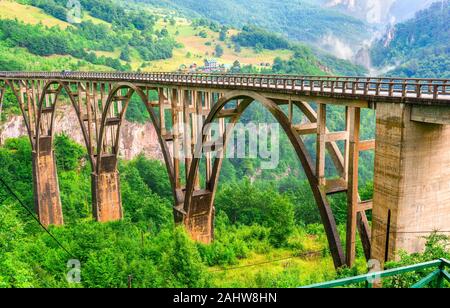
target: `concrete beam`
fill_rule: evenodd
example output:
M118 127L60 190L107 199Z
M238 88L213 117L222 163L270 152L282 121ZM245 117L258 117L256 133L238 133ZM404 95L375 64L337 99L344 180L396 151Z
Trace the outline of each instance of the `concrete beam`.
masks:
M411 120L416 122L420 122L434 124L450 125L450 106L413 106L411 113Z

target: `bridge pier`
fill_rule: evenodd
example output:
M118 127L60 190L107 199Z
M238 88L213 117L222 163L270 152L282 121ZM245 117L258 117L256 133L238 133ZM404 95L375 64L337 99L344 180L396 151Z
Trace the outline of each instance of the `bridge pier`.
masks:
M215 212L213 204L213 196L212 192L205 190L199 190L193 193L192 200L192 204L190 209L185 218L184 222L189 234L193 240L207 244L212 242L214 237L214 218Z
M95 219L100 222L108 222L121 220L123 217L123 213L121 195L119 173L117 169L117 159L113 156L108 157L103 157L100 161L101 167L100 172L92 174L92 188L93 214Z
M377 103L377 117L374 192L372 246L372 259L380 260L381 264L387 261L397 259L399 251L403 250L410 253L418 252L423 250L425 242L424 236L428 235L431 231L446 230L450 228L450 125L434 124L440 121L417 122L420 117L411 118L417 107L412 105L385 103Z
M39 152L33 151L32 157L33 167L33 179L34 189L35 209L41 223L46 226L53 225L62 225L64 224L57 173L56 164L51 137L47 136L48 137L41 137L39 141Z

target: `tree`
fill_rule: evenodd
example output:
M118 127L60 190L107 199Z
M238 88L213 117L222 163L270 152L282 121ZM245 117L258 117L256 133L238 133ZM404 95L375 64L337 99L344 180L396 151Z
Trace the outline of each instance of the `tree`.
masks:
M238 53L240 53L242 49L241 50L241 45L239 43L235 43L235 46L234 51Z
M286 49L290 48L290 44L288 40L280 35L271 33L265 30L251 26L245 26L240 33L232 37L232 41L235 43L238 43L242 46L251 47L255 47L259 45L263 48L272 50L279 49Z
M167 37L169 36L169 32L168 32L167 28L163 28L160 33L161 37Z
M207 275L198 252L195 248L195 244L189 239L184 229L179 227L174 230L173 238L171 238L168 249L164 254L164 261L165 279L167 279L170 287L197 288L207 287L209 283L207 277Z
M230 73L239 73L241 70L241 65L239 61L240 60L235 60L232 66L230 71L232 72Z
M216 45L215 49L215 53L216 57L220 57L219 58L224 54L224 51L221 45Z
M57 166L59 170L70 171L76 169L79 165L80 160L86 155L84 148L79 145L69 138L66 134L62 134L55 137L55 154L57 162Z
M219 35L219 40L221 41L225 41L227 37L227 35L228 29L226 27L222 27L222 28Z
M248 225L258 224L270 228L271 236L274 245L281 245L287 238L293 230L294 226L294 206L286 196L282 196L272 185L254 185L247 179L241 181L225 185L223 189L218 193L216 201L216 208L226 213L232 223L238 223Z
M207 38L208 36L207 32L205 30L201 30L198 34L199 37L203 38Z
M121 51L120 58L120 59L124 61L129 62L131 61L130 51L128 46L127 46Z

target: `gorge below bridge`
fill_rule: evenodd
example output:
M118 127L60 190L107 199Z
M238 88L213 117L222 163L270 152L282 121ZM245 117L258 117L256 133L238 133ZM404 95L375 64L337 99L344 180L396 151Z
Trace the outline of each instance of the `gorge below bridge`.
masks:
M254 103L259 103L270 112L280 125L293 146L306 175L319 210L335 266L354 265L356 237L360 236L366 258L379 260L381 264L395 258L399 251L415 252L424 248L423 231L445 230L450 228L450 81L441 79L419 79L319 76L149 73L21 72L0 72L0 99L3 100L6 91L12 91L20 108L32 147L34 196L36 212L43 225L60 225L64 224L53 146L57 105L65 99L70 101L77 115L92 169L93 215L98 222L116 221L123 218L119 176L117 170L121 128L127 108L133 95L138 96L146 107L157 133L173 192L175 222L184 224L193 239L206 243L213 241L214 227L214 199L223 160L223 156L230 133L225 128L236 124L245 110ZM375 150L374 196L372 201L361 201L358 191L358 164L360 152ZM344 192L347 196L348 209L345 247L343 246L327 196ZM369 108L376 111L376 140L360 140L361 109ZM332 105L344 107L346 121L345 130L333 133L327 129L327 107ZM330 178L325 175L326 154L331 158L339 176ZM316 137L316 150L313 156L307 150L304 139L307 135ZM220 137L214 141L209 126L215 122L220 129ZM295 123L294 113L301 113L306 121ZM204 158L206 174L200 176L199 165ZM157 93L158 100L151 100L151 93ZM367 217L368 211L372 211L370 224ZM181 160L176 154L181 152L185 154Z

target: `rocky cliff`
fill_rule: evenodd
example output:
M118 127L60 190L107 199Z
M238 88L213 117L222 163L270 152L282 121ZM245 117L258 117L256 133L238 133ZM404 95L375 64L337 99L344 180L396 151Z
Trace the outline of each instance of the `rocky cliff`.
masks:
M143 124L133 123L126 121L122 127L121 134L120 157L127 160L132 159L141 153L149 158L162 160L163 158L156 131L153 125L150 123ZM78 119L72 107L65 105L59 107L56 116L56 134L64 133L69 136L78 143L84 146L84 142L82 132L80 128ZM27 135L26 128L24 124L22 116L14 116L4 123L0 124L0 146L7 138L15 138Z

